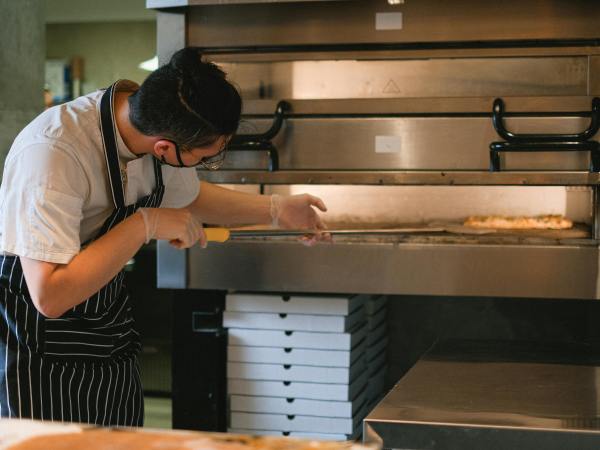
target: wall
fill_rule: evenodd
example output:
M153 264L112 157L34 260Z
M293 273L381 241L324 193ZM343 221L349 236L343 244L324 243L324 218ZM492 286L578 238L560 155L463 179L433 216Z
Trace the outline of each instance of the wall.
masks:
M0 29L0 105L0 167L3 167L5 157L15 137L24 126L43 110L43 103L45 31L44 26L43 3L38 0L0 0L0 13L3 19Z
M95 22L111 22L154 21L156 16L155 10L146 9L146 0L104 0L100 1L96 0L43 0L46 4L46 23L72 23Z
M156 26L154 22L140 21L133 22L107 22L87 23L47 24L47 59L64 59L69 60L76 55L84 58L84 65L82 89L83 94L107 86L117 79L122 78L130 79L139 83L147 76L149 72L139 69L138 64L153 57L156 52Z

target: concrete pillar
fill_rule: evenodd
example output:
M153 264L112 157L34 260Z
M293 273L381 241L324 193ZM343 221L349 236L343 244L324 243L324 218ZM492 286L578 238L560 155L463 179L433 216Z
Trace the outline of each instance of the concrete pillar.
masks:
M45 59L45 0L0 0L0 15L2 22L0 29L0 163L3 168L5 157L15 137L22 128L43 110L44 63Z

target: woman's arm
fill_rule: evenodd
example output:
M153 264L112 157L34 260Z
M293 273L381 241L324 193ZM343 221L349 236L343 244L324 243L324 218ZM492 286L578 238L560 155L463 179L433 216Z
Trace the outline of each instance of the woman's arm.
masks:
M238 192L205 182L201 182L200 190L196 199L187 207L202 223L235 225L239 224L269 224L274 223L284 228L311 229L315 230L325 228L315 209L327 211L321 199L307 194L288 196L275 196L252 194Z
M40 313L47 317L54 318L59 317L70 309L84 301L98 291L112 279L136 253L147 239L152 238L169 240L176 247L185 248L195 244L199 240L205 242L200 225L190 212L184 209L165 209L152 209L157 219L149 236L142 214L138 212L124 220L84 249L67 264L60 264L36 260L20 256L20 258L28 288L33 302Z
M245 193L231 190L207 182L201 181L199 193L195 200L187 207L193 214L200 218L203 223L220 224L264 224L271 223L270 202L270 196Z
M122 222L98 239L93 242L78 254L67 264L60 264L36 260L24 257L20 258L28 288L33 302L40 313L47 317L54 318L59 317L68 310L81 303L108 283L124 266L127 262L139 249L145 241L144 223L140 214L135 214Z

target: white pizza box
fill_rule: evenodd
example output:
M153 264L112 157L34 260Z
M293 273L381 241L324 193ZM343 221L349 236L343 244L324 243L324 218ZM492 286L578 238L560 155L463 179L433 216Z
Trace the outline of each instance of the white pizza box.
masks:
M267 330L259 330L232 328L228 330L228 344L231 346L246 346L317 349L326 350L350 350L360 343L366 335L367 329L365 323L363 325L348 332L344 333L330 333L295 331Z
M361 394L351 401L344 402L323 400L297 399L293 398L249 396L237 395L230 395L229 400L229 410L237 412L272 413L278 414L316 416L323 417L340 417L351 418L355 415L370 397L370 392L366 388Z
M350 314L345 316L329 315L299 314L277 313L261 313L249 312L227 311L223 312L223 326L227 328L235 328L281 330L303 331L320 332L341 333L349 331L365 318L364 307L359 307Z
M235 394L257 396L270 396L277 397L340 401L349 401L353 400L362 392L369 378L367 371L363 371L358 377L349 384L334 384L312 383L285 381L263 381L236 379L227 379L227 392L231 395Z
M342 434L320 433L298 432L291 432L271 430L252 430L236 428L228 428L227 432L236 434L255 435L280 436L312 440L335 441L340 441L355 440L359 438L361 434L360 426L353 435Z
M288 348L264 347L234 346L228 346L227 351L227 360L233 362L263 363L280 364L296 364L314 366L341 367L348 367L363 355L367 347L367 339L364 339L350 351L304 349Z
M383 321L379 326L372 330L367 333L366 342L367 347L371 347L376 344L376 343L387 335L387 322Z
M368 326L368 330L370 331L374 330L383 323L387 322L386 321L387 308L385 307L378 311L373 315L367 315L366 318Z
M385 384L385 375L387 368L385 364L384 365L376 369L373 374L369 379L367 386L367 390L368 402L371 406L374 401L379 400L383 393Z
M359 426L366 413L367 408L365 404L362 409L352 418L338 418L295 415L234 412L230 412L230 426L235 429L239 428L255 430L277 430L293 432L329 433L338 434L353 434Z
M376 358L381 358L382 354L385 359L385 352L388 342L388 338L389 337L385 336L372 345L366 348L366 354L369 367Z
M229 395L229 410L239 412L272 413L276 414L297 415L302 415L324 417L344 417L348 418L353 417L360 411L369 399L369 391L366 385L363 390L351 401L338 401L280 397L262 396Z
M348 384L356 378L360 372L361 373L367 369L366 362L366 357L361 357L351 367L327 367L284 364L261 364L230 362L227 363L227 376L230 378L275 381L292 381L322 383L344 384Z
M373 360L368 361L368 367L367 371L369 376L370 377L374 376L378 371L381 368L385 365L386 361L386 353L385 348L382 352L377 355L376 356Z
M322 315L348 315L364 304L365 299L359 296L321 295L309 296L293 295L289 296L285 295L276 295L241 293L235 293L226 295L226 311L240 311L253 312L311 314Z
M367 315L373 315L381 309L387 305L387 296L383 295L375 295L377 296L372 296L366 301L364 305L365 307L365 311Z

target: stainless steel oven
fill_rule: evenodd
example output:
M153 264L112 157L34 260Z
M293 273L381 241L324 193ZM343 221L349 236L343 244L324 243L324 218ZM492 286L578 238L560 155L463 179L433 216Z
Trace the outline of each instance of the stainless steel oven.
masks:
M203 47L206 57L221 65L242 91L244 101L243 122L222 170L215 172L198 171L198 178L248 192L283 193L310 192L323 198L330 210L323 216L329 226L365 230L364 235L338 238L334 244L306 248L289 238L250 238L181 251L159 243L158 286L181 290L295 292L532 298L599 299L599 229L598 196L600 158L597 140L600 89L599 4L593 1L480 2L475 0L443 1L272 1L148 0L149 7L158 8L158 49L161 62L185 44ZM560 231L500 231L479 234L461 225L471 215L531 216L548 214L567 216L576 226ZM406 225L433 230L377 236L367 233L372 228L396 228ZM218 329L219 305L209 326Z

